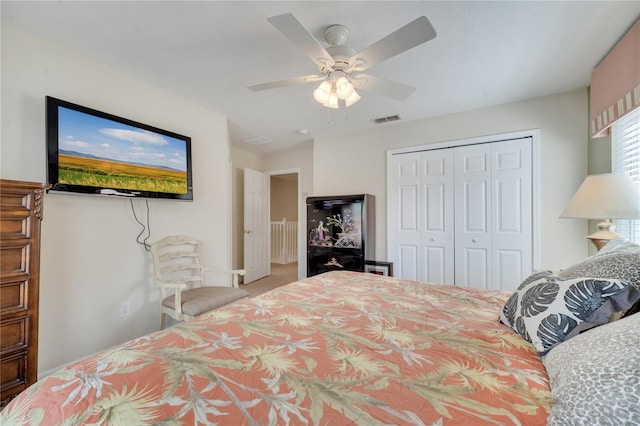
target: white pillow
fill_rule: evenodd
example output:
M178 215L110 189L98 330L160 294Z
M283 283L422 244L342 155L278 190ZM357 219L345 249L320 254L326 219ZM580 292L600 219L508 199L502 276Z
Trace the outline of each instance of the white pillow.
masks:
M594 257L613 252L622 252L634 254L640 254L640 245L632 242L624 238L619 238L610 241L595 254Z

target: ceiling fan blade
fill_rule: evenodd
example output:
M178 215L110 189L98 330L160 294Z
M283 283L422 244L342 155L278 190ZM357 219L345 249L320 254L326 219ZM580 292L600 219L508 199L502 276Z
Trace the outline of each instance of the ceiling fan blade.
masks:
M436 32L430 22L425 16L422 16L369 46L349 59L354 71L363 71L387 59L428 41L436 37Z
M414 87L393 81L384 79L366 74L358 74L352 78L352 85L356 88L382 95L401 101L406 99L415 91Z
M280 15L271 17L267 19L270 23L305 53L305 55L318 65L331 67L334 63L333 59L313 35L290 13Z
M306 75L308 76L303 76L282 80L248 86L248 89L255 91L259 91L266 90L288 86L308 83L323 80L325 79L325 76L313 75Z

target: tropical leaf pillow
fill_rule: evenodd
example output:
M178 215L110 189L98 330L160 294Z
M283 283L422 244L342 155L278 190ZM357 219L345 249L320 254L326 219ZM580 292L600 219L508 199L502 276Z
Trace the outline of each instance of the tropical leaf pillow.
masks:
M518 289L507 301L500 314L500 320L525 339L533 344L540 354L544 354L556 345L590 328L607 323L610 315L614 312L626 310L632 306L636 300L640 299L640 292L627 282L616 279L592 278L575 278L567 279L554 275L549 271L543 271L532 275L521 284Z

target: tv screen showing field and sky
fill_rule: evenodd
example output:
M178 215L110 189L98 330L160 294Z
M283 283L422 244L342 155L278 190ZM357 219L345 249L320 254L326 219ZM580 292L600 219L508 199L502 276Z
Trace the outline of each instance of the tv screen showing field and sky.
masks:
M184 140L63 107L58 107L58 181L64 184L109 188L181 194L188 193L187 160L187 144Z

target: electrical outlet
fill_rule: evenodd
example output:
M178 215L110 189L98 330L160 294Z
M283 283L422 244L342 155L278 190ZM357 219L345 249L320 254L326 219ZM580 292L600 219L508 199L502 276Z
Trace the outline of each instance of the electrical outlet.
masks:
M130 311L130 301L125 301L120 304L120 317L126 317L129 315Z

